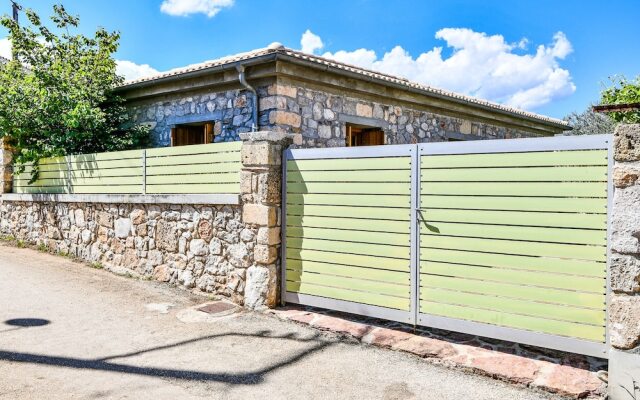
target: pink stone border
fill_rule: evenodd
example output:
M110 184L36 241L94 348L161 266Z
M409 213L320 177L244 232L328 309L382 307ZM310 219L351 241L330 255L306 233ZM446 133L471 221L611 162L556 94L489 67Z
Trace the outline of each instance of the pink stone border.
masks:
M379 347L402 351L451 367L460 368L501 380L574 398L601 398L606 391L606 386L597 376L595 372L570 366L558 364L543 360L538 360L465 344L454 343L401 331L353 321L346 319L296 308L284 308L267 311L281 319L304 324L318 329L352 337L363 343Z

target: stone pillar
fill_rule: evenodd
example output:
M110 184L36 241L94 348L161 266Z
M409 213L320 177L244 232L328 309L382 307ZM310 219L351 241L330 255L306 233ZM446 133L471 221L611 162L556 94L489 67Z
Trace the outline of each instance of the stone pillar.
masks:
M258 309L276 306L278 299L280 280L280 227L282 161L282 152L291 142L292 138L289 134L277 132L253 132L239 134L243 142L241 151L242 167L240 178L243 208L242 218L244 223L257 227L254 250L254 263L247 270L244 305L249 308Z
M630 125L618 124L614 134L614 162L613 179L615 188L611 218L611 243L610 276L611 290L609 310L609 330L611 344L609 366L609 394L611 400L640 398L640 179L640 124Z
M0 193L10 193L12 190L12 174L13 170L12 166L13 156L13 151L12 147L8 144L4 138L0 138Z

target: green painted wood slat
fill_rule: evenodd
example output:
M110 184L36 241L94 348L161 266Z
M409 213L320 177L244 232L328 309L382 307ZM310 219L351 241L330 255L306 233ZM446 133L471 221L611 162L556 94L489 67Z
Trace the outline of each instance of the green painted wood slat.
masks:
M607 213L607 199L603 197L601 198L576 198L568 197L564 198L544 197L508 197L486 196L460 196L438 195L421 195L421 208L449 208L472 209L516 211L537 211L560 212Z
M439 289L427 288L421 292L421 300L426 301L470 307L474 307L513 314L521 314L549 319L558 319L570 322L580 323L600 326L604 326L605 322L605 310L599 310L589 309L536 302L518 300L499 297L473 294Z
M298 249L287 246L286 255L287 262L292 259L321 262L344 265L365 267L377 269L383 269L397 271L404 271L408 272L410 269L410 264L409 260L397 258L390 258L368 255L362 255L332 252L304 249Z
M410 228L410 223L406 221L401 221L385 220L382 224L380 220L374 219L340 218L305 216L293 216L289 215L285 218L288 226L298 226L306 228L308 227L329 228L353 230L371 231L378 232L401 233L409 234Z
M286 200L288 205L335 205L337 204L347 206L364 206L387 207L406 208L410 207L410 195L375 195L331 194L322 194L308 193L306 194L288 194Z
M292 171L287 173L287 183L304 182L404 182L408 184L410 181L410 170L381 170L377 171L365 170L353 171L300 171L294 172Z
M558 167L537 167L515 168L470 168L448 169L423 169L421 176L421 181L427 184L431 182L496 182L500 181L507 182L553 182L576 181L607 181L607 165L602 166Z
M555 273L541 272L534 272L491 267L471 266L426 261L421 263L421 274L464 278L507 283L518 285L537 286L560 289L575 290L604 294L606 291L606 283L605 279L598 277L588 277L560 275ZM426 278L428 283L428 275Z
M286 234L288 238L305 238L324 239L365 243L386 244L391 245L406 246L410 239L409 235L405 234L382 232L361 231L327 228L321 228L297 226L292 226L286 228Z
M478 309L465 306L458 306L422 301L420 305L423 312L447 317L486 323L490 324L551 334L571 337L604 343L605 333L604 327L581 324L513 314L496 311Z
M305 283L286 281L286 291L335 299L390 308L408 311L410 302L409 299L405 299L398 297L388 296L371 293L348 290Z
M561 243L584 244L606 246L606 230L575 229L521 226L493 225L481 224L455 223L449 223L439 222L434 224L420 223L420 232L421 236L453 236L483 238L520 240ZM429 240L426 237L421 240Z
M431 261L444 262L449 263L525 270L562 273L575 275L606 278L606 264L601 262L567 259L514 255L510 255L454 250L424 248L421 251L421 262ZM420 268L425 268L423 264Z
M518 255L524 255L561 258L568 258L597 261L606 262L606 246L579 245L535 242L498 239L473 238L459 237L452 237L429 235L422 238L421 243L421 247L449 249Z
M383 295L400 297L409 299L410 287L408 283L400 285L392 283L370 280L332 275L324 273L317 273L301 270L288 270L286 272L287 281L304 283L345 289L366 292Z
M540 152L527 152L472 154L440 155L429 155L421 157L421 168L445 168L512 167L553 166L582 166L597 165L604 166L608 164L608 153L606 149L601 150L554 151Z
M472 293L508 297L516 299L527 300L598 309L604 309L605 305L605 298L601 294L546 288L476 280L457 277L453 278L449 277L433 275L425 275L421 274L420 283L420 288L437 288Z
M354 217L368 219L395 220L396 221L410 221L410 209L394 208L360 207L335 205L331 206L299 205L292 205L287 208L287 215L338 217Z
M547 182L543 183L535 182L528 183L518 182L498 182L489 184L482 182L467 182L463 184L456 182L432 182L422 185L422 194L480 196L478 195L497 196L539 196L562 197L606 197L607 193L606 183L601 182Z
M298 171L345 171L368 170L410 170L411 157L407 156L402 157L368 158L334 159L329 159L287 160L287 173Z
M302 260L291 259L287 261L287 270L298 271L302 271L327 274L354 278L372 280L391 283L409 286L410 282L410 277L409 272L384 270L372 268L332 264L324 262L307 261Z
M340 241L302 238L287 238L287 246L291 248L300 249L315 250L342 253L369 255L383 257L409 259L409 245L403 246L396 246L373 244Z
M502 225L512 225L569 228L598 229L606 229L607 216L604 214L582 214L539 212L510 211L469 210L447 209L422 209L422 217L426 223L436 226L438 222L450 222L483 224Z

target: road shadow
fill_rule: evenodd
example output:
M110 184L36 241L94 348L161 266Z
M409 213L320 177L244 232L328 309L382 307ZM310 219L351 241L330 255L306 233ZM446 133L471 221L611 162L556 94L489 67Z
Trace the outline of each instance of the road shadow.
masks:
M194 381L209 381L233 384L253 385L263 382L266 375L279 369L293 364L312 354L327 348L335 343L326 339L317 333L307 337L298 337L295 333L275 334L270 331L260 331L255 333L239 333L231 332L204 336L123 354L114 355L97 359L86 359L0 350L0 360L60 367L75 369L82 369L111 372ZM150 367L144 367L123 363L113 362L112 360L140 355L146 353L173 348L207 340L219 339L224 337L251 338L260 338L278 341L293 341L311 344L303 350L293 352L279 361L273 362L260 369L238 373L211 373L194 370Z

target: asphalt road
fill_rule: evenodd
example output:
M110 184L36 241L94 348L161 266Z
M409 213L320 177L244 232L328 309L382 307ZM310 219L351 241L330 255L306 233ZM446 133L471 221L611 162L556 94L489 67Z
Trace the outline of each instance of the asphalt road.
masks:
M327 399L507 399L518 400L549 399L553 397L490 379L431 364L411 355L348 342L326 333L258 313L240 312L224 317L215 317L195 310L194 306L208 300L166 285L120 277L64 258L0 244L0 399Z

